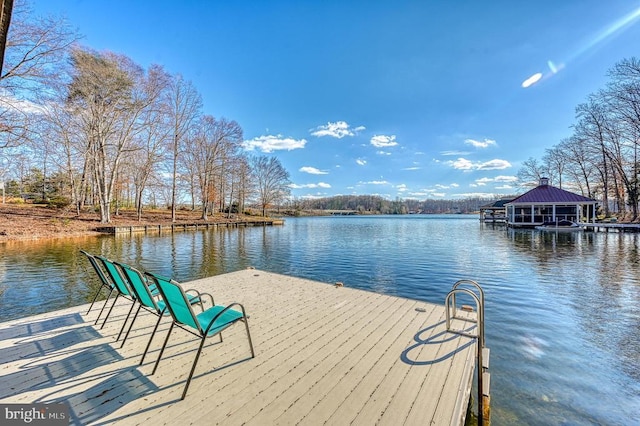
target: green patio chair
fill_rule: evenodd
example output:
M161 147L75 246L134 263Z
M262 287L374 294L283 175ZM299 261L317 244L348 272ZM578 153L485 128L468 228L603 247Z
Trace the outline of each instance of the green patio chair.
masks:
M99 288L95 295L87 312L88 315L103 288L108 288L109 292L105 301L98 315L94 324L96 324L101 316L112 294L116 289L114 284L106 277L104 271L101 269L95 256L83 250L80 250L87 258L98 276L101 283Z
M116 290L116 296L102 324L101 329L104 327L117 301L120 296L131 302L131 306L120 331L116 339L118 341L131 314L137 300L135 295L129 287L116 266L112 261L103 256L96 255L95 258L101 262Z
M129 335L141 308L157 316L158 318L142 357L139 365L142 365L158 327L163 317L170 316L169 312L164 301L159 298L156 298L150 288L148 279L141 271L126 264L118 262L114 262L120 269L123 273L123 276L127 281L131 290L135 293L139 306L123 339L120 347L123 347ZM195 289L185 290L190 304L199 304L202 311L204 311L204 307L202 297L205 295L210 297L212 306L215 304L212 296L207 293L201 293ZM152 289L157 287L152 283Z
M251 359L255 356L249 329L247 316L244 307L238 303L233 303L227 306L214 305L196 315L193 310L185 293L180 284L175 281L147 272L145 274L157 285L162 298L166 303L173 320L166 338L151 374L155 373L174 326L175 325L192 334L199 337L201 341L184 389L181 399L185 398L206 338L212 336L219 335L222 343L222 331L239 321L244 322L251 353ZM230 308L238 306L240 311Z

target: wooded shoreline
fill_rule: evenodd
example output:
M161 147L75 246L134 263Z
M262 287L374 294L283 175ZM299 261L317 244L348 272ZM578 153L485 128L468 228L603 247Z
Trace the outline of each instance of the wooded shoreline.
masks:
M254 222L264 222L272 219L259 216L220 213L209 216L207 220L201 219L201 211L178 210L175 223L171 219L171 210L164 210L160 209L145 211L142 220L138 221L135 210L121 210L118 214L114 214L110 223L101 223L98 213L88 210L84 211L78 216L74 209L57 209L39 205L26 204L22 205L6 204L0 204L0 243L15 241L34 240L58 238L105 235L105 230L100 228L141 227L166 227L186 225L195 226L225 225L242 223L247 224Z

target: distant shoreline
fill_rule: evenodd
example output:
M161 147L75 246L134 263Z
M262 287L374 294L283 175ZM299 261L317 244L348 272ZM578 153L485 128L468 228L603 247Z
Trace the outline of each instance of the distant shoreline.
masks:
M98 230L105 227L153 227L190 224L192 225L233 224L267 220L275 218L300 217L361 216L381 216L379 212L359 212L348 210L302 210L293 212L289 210L273 211L269 219L261 216L219 213L209 216L207 220L201 219L201 211L181 210L176 212L176 221L172 223L170 210L166 209L143 210L142 219L138 222L135 210L121 209L118 215L112 213L112 222L107 224L100 223L98 213L86 209L78 216L74 210L68 208L60 209L50 208L42 205L24 204L0 204L0 244L15 241L29 241L81 237L94 237L109 234ZM417 213L397 214L392 216L448 215L477 214L479 212L462 213ZM619 220L619 224L632 222Z

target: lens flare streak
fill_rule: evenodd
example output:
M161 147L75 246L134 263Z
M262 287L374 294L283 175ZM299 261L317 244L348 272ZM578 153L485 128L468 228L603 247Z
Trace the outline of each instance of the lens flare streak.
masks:
M542 73L539 72L526 79L526 80L522 82L522 86L523 88L527 88L538 82L542 77Z
M640 18L640 8L637 8L597 33L595 37L590 40L583 46L575 51L565 63L570 62L583 55L588 51L593 49L607 40L620 33L637 22ZM556 74L564 68L564 64L556 64L550 60L546 62L551 73L547 72L544 76L541 72L535 74L523 81L522 88L528 88L540 81L543 77L546 78Z

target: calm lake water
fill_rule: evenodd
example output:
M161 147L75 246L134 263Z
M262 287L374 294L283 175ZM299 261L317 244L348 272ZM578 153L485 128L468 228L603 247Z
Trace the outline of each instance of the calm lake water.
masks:
M303 218L287 219L285 226L193 231L175 233L57 240L0 245L0 322L90 301L97 283L86 259L77 251L81 248L184 281L251 267L332 283L340 280L347 286L442 304L454 281L465 278L479 281L486 293L486 341L491 350L492 421L494 425L619 425L640 424L640 234L596 233L548 233L480 224L476 216L453 215L449 216L396 216Z

